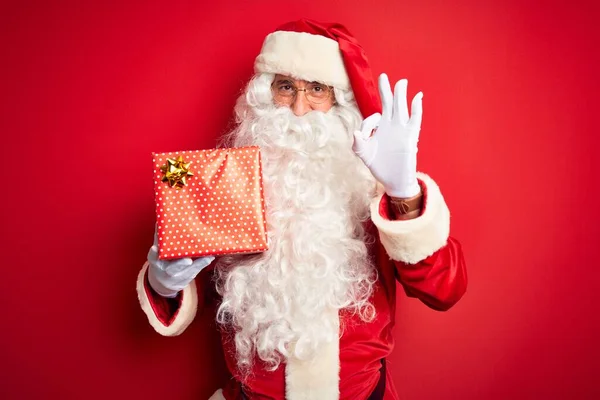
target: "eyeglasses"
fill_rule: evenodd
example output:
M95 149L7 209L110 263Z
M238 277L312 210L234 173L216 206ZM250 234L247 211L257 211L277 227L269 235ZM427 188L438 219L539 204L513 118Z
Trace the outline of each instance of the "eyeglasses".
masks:
M314 82L309 83L302 89L295 87L290 81L281 81L273 83L271 87L274 99L278 103L288 105L292 104L295 100L298 92L304 92L307 99L311 104L324 104L332 95L333 89L326 85Z

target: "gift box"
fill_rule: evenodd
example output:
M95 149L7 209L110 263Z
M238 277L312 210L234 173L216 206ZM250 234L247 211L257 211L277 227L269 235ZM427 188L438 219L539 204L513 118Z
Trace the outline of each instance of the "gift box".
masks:
M267 239L260 153L258 147L243 147L161 153L153 153L155 194L159 259L170 259L208 255L261 252L267 250Z

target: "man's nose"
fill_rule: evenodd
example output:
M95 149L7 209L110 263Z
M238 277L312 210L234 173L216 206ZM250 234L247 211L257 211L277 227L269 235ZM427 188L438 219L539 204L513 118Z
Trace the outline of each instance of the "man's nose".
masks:
M291 106L292 112L297 116L303 116L311 110L311 106L306 97L305 92L298 91Z

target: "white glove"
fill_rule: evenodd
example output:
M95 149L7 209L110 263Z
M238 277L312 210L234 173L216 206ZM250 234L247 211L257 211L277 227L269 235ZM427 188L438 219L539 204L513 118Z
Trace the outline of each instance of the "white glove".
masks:
M402 79L396 83L393 96L387 74L381 74L379 78L379 89L382 102L382 114L376 113L365 119L361 126L361 130L354 133L354 144L353 149L370 170L374 177L384 186L386 193L390 196L400 198L409 198L415 196L421 191L416 176L416 165L417 147L422 117L422 92L417 93L413 99L411 106L412 115L409 119L407 100L407 79ZM375 132L370 136L374 128Z
M183 258L171 261L158 259L158 243L157 234L155 233L154 238L154 242L148 254L148 260L149 264L148 273L149 284L158 294L164 297L172 298L176 296L178 292L182 290L206 267L214 260L215 256L208 256L197 258L195 261L190 258Z

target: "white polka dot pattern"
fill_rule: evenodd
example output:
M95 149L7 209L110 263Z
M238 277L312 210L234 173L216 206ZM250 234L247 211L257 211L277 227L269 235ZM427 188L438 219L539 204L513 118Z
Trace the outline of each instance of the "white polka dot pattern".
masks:
M156 210L158 229L159 258L164 259L265 251L267 247L266 226L260 152L258 147L237 148L161 153L153 153ZM160 167L166 163L167 158L175 158L181 155L186 162L191 162L190 169L193 174L188 180L187 185L180 189L171 186L166 182L161 182L162 174Z

